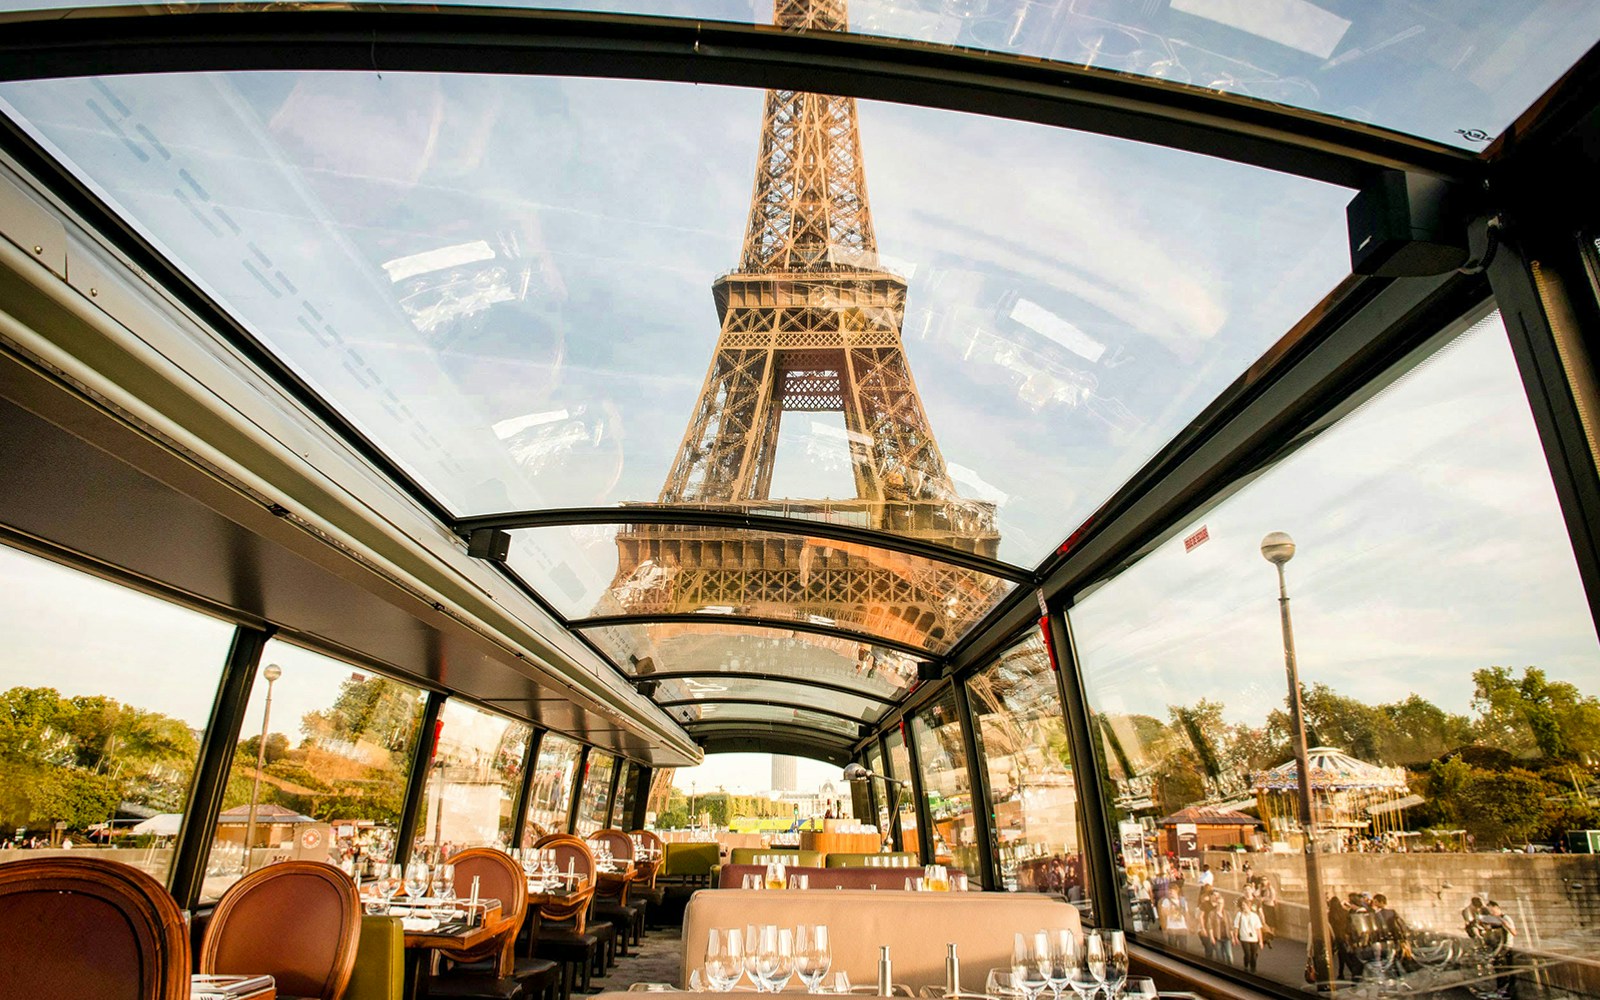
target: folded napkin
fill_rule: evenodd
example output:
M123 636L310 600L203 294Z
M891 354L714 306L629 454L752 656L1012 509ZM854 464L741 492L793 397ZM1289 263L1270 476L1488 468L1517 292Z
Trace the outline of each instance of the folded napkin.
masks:
M417 917L407 916L402 919L403 930L413 932L423 932L435 930L441 925L438 919L430 917Z

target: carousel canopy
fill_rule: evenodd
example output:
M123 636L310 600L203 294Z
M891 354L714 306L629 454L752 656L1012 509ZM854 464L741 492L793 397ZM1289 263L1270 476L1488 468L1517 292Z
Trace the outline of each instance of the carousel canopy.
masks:
M1174 826L1180 824L1187 824L1221 826L1259 826L1259 820L1234 810L1213 806L1191 806L1157 820L1157 826Z
M1397 767L1382 767L1362 761L1332 747L1318 747L1308 750L1309 781L1312 791L1388 791L1403 792L1407 790L1407 779L1404 769ZM1257 775L1255 789L1265 792L1293 792L1298 790L1298 770L1296 761L1292 759Z
M297 813L285 807L274 804L259 804L256 809L256 824L307 824L319 822L313 818ZM219 823L248 823L249 805L241 805L222 811L219 815Z

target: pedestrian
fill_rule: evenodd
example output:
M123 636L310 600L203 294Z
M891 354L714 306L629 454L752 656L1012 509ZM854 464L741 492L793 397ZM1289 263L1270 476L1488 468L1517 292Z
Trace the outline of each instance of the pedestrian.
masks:
M1183 897L1177 884L1169 883L1166 894L1161 900L1157 908L1158 921L1166 944L1173 948L1186 948L1190 922L1187 902Z
M1209 864L1202 864L1199 879L1199 883L1202 888L1213 886L1215 881L1215 876Z
M1232 930L1227 919L1224 900L1220 892L1212 885L1203 885L1198 898L1199 924L1199 934L1205 957L1231 964L1231 944Z
M1259 876L1261 883L1260 907L1264 925L1263 945L1267 950L1272 948L1273 938L1276 934L1279 926L1278 900L1275 887L1270 876Z
M1246 898L1241 903L1233 922L1234 935L1240 944L1244 969L1248 972L1256 973L1258 959L1261 948L1265 923L1254 900Z

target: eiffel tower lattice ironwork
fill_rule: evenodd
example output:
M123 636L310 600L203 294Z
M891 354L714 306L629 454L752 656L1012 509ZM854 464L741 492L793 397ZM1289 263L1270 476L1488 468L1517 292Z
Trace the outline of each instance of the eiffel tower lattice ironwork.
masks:
M767 93L752 204L739 267L714 281L713 292L721 323L719 342L659 502L845 522L992 556L999 547L993 505L957 496L913 381L901 340L907 284L880 266L864 177L855 99L773 89ZM765 617L822 619L941 651L988 609L996 581L968 570L853 544L809 541L802 536L722 528L633 525L618 535L620 566L610 595L624 612L650 614L719 608ZM856 489L854 500L772 499L769 494L783 413L842 412ZM777 0L774 23L785 28L845 30L846 0Z

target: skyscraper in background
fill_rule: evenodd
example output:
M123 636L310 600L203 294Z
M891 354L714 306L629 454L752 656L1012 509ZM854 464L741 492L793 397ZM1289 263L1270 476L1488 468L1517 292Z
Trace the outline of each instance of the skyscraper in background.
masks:
M796 791L798 782L797 777L797 761L795 757L783 755L772 755L771 774L771 790L776 791Z

